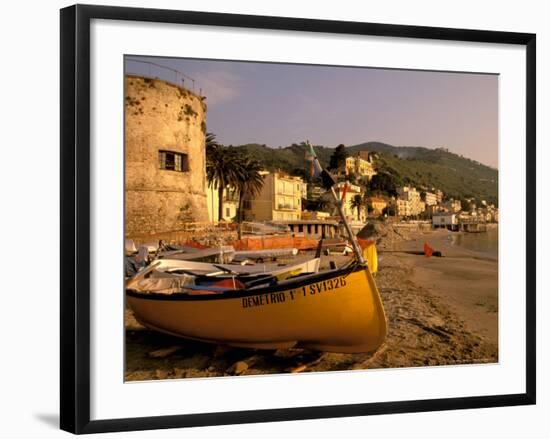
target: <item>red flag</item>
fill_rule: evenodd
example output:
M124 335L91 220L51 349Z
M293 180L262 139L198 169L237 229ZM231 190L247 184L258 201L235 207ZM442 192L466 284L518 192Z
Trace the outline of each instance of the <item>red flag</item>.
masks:
M434 249L429 246L427 242L425 242L424 245L424 252L427 258L433 255Z

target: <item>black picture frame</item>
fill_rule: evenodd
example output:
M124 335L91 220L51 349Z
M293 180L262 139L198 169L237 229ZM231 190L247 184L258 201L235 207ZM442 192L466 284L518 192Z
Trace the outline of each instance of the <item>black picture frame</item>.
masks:
M536 404L536 323L535 318L536 294L536 189L535 185L536 143L536 34L337 21L135 8L76 5L61 10L60 30L61 140L61 243L61 278L60 425L62 429L76 434L167 428L341 417ZM526 358L525 393L487 396L291 408L215 413L188 414L120 419L90 420L90 192L90 22L94 19L171 23L248 28L427 39L521 45L526 47L526 195Z

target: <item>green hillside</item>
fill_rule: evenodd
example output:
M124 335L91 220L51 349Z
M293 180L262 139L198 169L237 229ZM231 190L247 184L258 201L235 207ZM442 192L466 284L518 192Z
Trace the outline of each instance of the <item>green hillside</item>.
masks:
M397 184L410 184L415 186L420 190L429 190L433 187L440 189L448 196L456 198L473 197L498 204L498 170L450 152L443 148L431 149L422 147L394 146L378 142L369 142L351 146L345 148L350 156L360 151L364 150L377 153L375 165L379 173L390 174ZM280 169L287 172L302 175L308 178L309 162L304 161L307 149L304 143L281 148L270 148L265 145L253 144L242 145L235 148L245 151L256 159L261 161L268 170ZM333 149L321 146L314 146L315 150L323 166L327 166Z
M376 151L380 153L376 163L379 172L384 172L397 176L403 184L411 184L422 189L440 188L448 197L458 198L473 197L479 200L484 199L498 206L498 170L462 156L450 152L443 148L433 149L421 147L397 147L376 142L369 142L364 144L349 147L348 151L352 154L361 150Z

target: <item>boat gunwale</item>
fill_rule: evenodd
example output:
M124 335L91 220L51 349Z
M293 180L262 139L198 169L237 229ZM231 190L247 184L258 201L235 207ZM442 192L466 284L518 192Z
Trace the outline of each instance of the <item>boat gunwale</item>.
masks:
M270 285L263 288L253 289L233 290L229 289L219 293L213 294L201 294L175 293L169 294L149 292L140 292L132 290L126 290L126 295L133 298L141 299L167 301L193 301L214 300L239 299L244 297L260 295L278 292L302 287L314 283L329 280L341 276L348 276L349 274L363 270L368 270L367 266L356 263L352 263L350 266L335 270L331 270L314 274L315 277L302 278L298 277L294 281L289 280L282 284Z

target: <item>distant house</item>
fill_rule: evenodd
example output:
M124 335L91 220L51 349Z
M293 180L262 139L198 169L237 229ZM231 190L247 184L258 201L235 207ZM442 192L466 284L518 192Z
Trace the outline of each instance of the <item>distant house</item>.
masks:
M414 187L408 186L404 186L397 189L398 195L397 214L400 216L405 216L418 215L425 210L425 204L421 202L420 193ZM399 203L399 201L405 201L408 203Z
M356 155L347 157L344 166L337 171L338 176L343 177L353 174L357 177L366 177L369 181L377 173L374 167L372 156L366 151L359 151Z
M451 199L441 204L443 205L440 205L446 210L447 210L451 212L460 212L462 208L462 206L460 200Z
M367 200L368 204L372 209L372 210L375 215L380 215L382 214L384 209L387 207L388 203L385 199L378 197L376 197L372 196L374 197L369 197Z
M413 215L412 210L412 203L408 200L398 198L394 200L395 206L396 215L398 216L405 217L411 216Z
M438 202L438 198L436 194L432 192L426 192L425 195L425 202L427 206L429 206L436 205Z
M451 212L435 212L432 217L432 224L434 228L445 228L451 230L458 230L459 224L458 218L456 214Z

